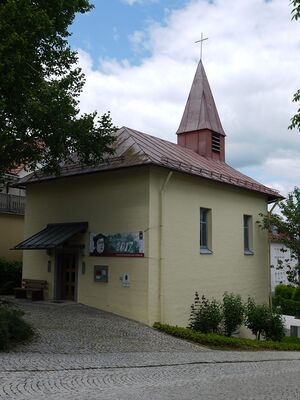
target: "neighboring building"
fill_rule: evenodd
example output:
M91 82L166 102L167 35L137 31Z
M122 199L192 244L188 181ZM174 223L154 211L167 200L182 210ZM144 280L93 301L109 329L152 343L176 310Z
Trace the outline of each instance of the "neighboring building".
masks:
M278 193L235 170L225 163L225 136L203 66L200 61L178 132L178 145L125 127L118 130L115 155L99 166L83 168L75 165L63 169L60 177L33 174L22 179L20 183L27 191L25 222L25 240L15 247L24 250L24 277L47 280L49 284L48 299L70 299L143 322L150 325L157 321L184 326L188 323L190 308L196 290L209 297L221 298L225 291L239 293L245 298L252 295L259 302L267 302L269 294L268 236L266 232L260 229L256 223L259 213L267 213L267 204L281 197Z
M9 249L13 248L18 241L23 240L24 234L24 221L25 199L25 190L14 188L11 185L15 184L21 176L24 176L23 168L21 167L5 175L5 181L0 186L0 258L4 258L8 260L22 260L22 251L12 251Z
M288 268L286 267L287 263L293 267L297 264L297 260L291 257L291 250L284 245L281 241L279 235L272 235L270 243L270 251L271 273L271 289L273 293L277 285L282 283L285 284L289 284L288 280L287 275ZM277 269L278 261L282 261L283 269Z

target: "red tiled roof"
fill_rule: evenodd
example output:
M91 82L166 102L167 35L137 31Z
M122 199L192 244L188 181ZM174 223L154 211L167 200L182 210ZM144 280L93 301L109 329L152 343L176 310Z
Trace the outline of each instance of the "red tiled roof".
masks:
M276 191L263 185L234 169L224 162L203 157L193 151L168 141L135 130L124 127L118 130L114 156L109 158L100 165L93 167L84 167L77 164L69 166L63 167L61 171L61 176L72 176L82 174L87 174L102 171L144 165L155 165L211 180L266 194L270 200L281 198L280 194ZM58 178L55 176L44 175L40 172L28 175L20 180L18 186L23 186L35 182Z

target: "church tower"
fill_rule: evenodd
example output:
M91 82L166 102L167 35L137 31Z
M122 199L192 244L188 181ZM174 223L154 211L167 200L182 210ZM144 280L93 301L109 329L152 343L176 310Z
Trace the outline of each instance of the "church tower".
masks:
M213 97L201 59L200 59L189 95L177 134L177 141L180 146L188 148L205 157L225 162L225 133L221 124L217 109Z

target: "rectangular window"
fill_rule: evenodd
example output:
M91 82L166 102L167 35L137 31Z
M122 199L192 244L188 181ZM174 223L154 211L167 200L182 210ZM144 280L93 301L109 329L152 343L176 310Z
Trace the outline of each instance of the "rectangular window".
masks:
M210 219L211 214L211 210L209 209L204 208L200 208L200 253L206 254L210 254L212 253L210 249L211 224Z
M243 220L244 240L244 254L248 255L252 255L253 254L252 243L252 216L246 215L243 216Z

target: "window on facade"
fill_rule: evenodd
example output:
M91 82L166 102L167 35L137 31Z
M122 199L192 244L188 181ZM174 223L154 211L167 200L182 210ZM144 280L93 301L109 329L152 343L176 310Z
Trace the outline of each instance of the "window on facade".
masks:
M253 254L252 243L252 216L246 215L243 216L243 220L244 240L244 254L248 255L252 255Z
M211 224L210 220L211 210L206 208L200 208L200 253L206 254L210 254L212 253L210 249Z

